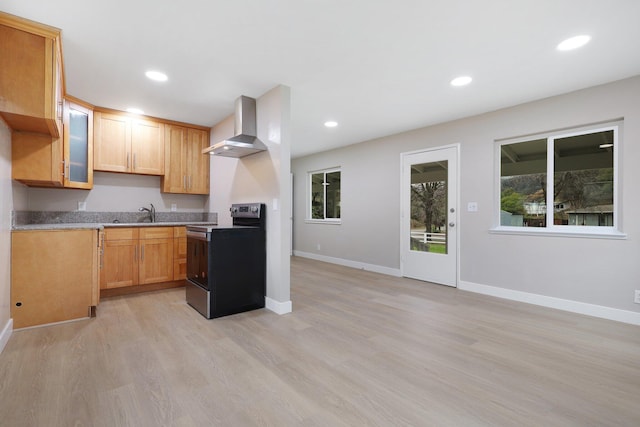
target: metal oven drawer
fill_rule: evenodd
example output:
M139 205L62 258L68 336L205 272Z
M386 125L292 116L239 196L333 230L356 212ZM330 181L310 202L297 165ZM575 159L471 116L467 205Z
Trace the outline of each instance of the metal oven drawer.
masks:
M206 318L211 319L210 291L207 290L187 280L186 283L186 302L190 305Z

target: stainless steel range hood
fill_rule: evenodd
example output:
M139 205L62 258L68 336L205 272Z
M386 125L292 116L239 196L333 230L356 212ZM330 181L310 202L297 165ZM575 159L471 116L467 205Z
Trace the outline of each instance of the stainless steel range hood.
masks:
M252 98L244 96L240 96L235 103L235 117L234 136L213 145L203 150L203 154L208 153L212 155L238 158L259 152L267 150L267 146L257 138L256 113L256 100Z

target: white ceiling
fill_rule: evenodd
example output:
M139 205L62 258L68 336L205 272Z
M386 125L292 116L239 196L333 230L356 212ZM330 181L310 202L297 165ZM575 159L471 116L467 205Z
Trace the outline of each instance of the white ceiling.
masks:
M240 95L258 97L280 83L292 88L292 153L294 157L522 103L640 74L640 1L636 0L388 0L111 0L103 2L72 0L2 0L1 10L62 29L67 93L97 105L123 110L132 105L143 109L147 115L210 126L232 114L234 101ZM593 36L590 43L577 51L557 52L554 47L565 38L585 33ZM148 81L143 73L150 68L167 72L170 81L161 84ZM465 88L452 88L448 81L461 74L471 75L475 80ZM330 130L322 125L328 119L339 121L339 126Z

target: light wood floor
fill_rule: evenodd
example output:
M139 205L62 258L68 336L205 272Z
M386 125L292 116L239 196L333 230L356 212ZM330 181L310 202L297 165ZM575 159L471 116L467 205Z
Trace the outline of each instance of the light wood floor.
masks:
M0 425L9 427L28 426L489 426L640 426L640 327L512 302L406 279L401 279L298 258L292 259L292 297L294 312L281 317L264 309L215 320L206 320L184 302L183 288L103 300L96 319L15 332L0 357Z

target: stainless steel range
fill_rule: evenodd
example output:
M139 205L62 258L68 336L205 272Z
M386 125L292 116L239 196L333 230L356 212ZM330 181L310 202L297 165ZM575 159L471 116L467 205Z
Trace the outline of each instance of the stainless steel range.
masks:
M233 222L233 226L187 226L187 274L186 297L188 303L205 317L210 319L264 307L266 290L266 209L264 204L256 203L233 204L230 209Z

